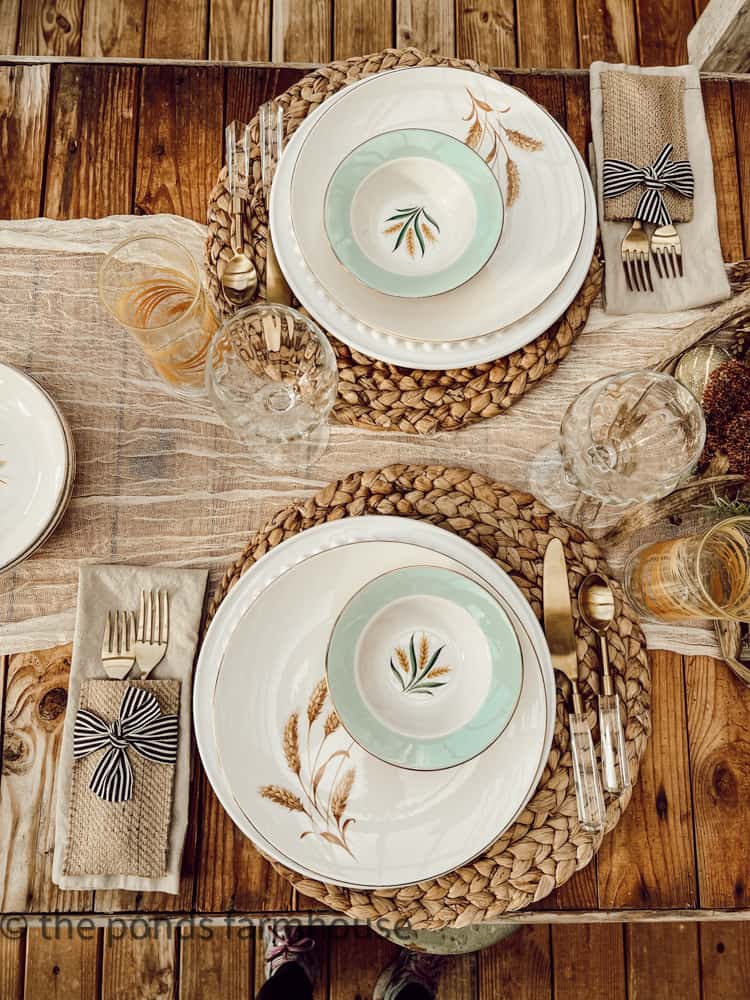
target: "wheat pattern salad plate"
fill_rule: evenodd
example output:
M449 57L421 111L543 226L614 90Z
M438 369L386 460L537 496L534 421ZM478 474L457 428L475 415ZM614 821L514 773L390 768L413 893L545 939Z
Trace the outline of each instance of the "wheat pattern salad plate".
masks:
M549 752L553 732L555 688L547 651L538 622L515 585L488 557L461 539L431 525L400 518L362 516L308 530L278 546L251 567L223 601L209 629L198 663L194 695L196 736L204 766L220 801L238 826L265 854L305 875L354 888L409 884L449 872L483 851L512 823L538 784ZM358 748L339 721L325 683L325 653L334 621L353 593L374 576L411 565L433 565L465 573L491 589L512 622L519 639L525 674L519 703L507 728L489 749L471 761L448 770L421 773L391 766Z
M0 571L10 568L37 548L48 536L61 517L70 494L74 464L72 440L66 425L56 406L44 390L31 378L12 366L0 363Z
M370 581L350 600L335 623L327 653L327 677L331 700L343 726L361 747L390 764L421 770L433 770L457 766L485 750L501 733L511 717L520 696L523 666L518 640L507 615L490 592L466 575L445 569L417 566L396 570Z
M481 270L497 246L502 230L503 204L499 186L491 168L468 144L429 129L403 129L376 135L349 153L336 168L325 195L325 226L331 248L343 265L364 283L391 296L420 297L440 294L461 285Z

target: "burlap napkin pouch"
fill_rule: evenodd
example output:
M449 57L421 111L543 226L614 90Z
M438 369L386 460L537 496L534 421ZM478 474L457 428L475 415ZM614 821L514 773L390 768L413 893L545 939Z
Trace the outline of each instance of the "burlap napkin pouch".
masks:
M53 880L60 888L75 890L118 889L177 893L187 824L190 783L192 670L197 646L207 574L204 570L98 565L81 567L68 703L58 769ZM73 761L73 729L78 707L88 708L108 723L118 717L123 693L132 684L146 687L155 694L164 714L179 714L179 737L176 764L159 764L143 759L134 751L127 752L133 771L133 796L129 802L117 803L100 800L88 786L102 751ZM165 657L146 681L137 681L137 666L126 681L108 680L101 661L101 648L107 611L117 609L137 611L141 589L167 589L170 601L169 641Z
M616 314L673 312L702 306L728 298L730 293L720 244L710 142L705 117L698 70L694 67L640 67L594 62L590 71L592 137L593 141L592 174L597 193L599 219L606 264L604 294L606 312ZM614 199L603 200L601 176L604 158L622 158L641 166L654 161L667 141L674 145L673 159L689 159L695 179L695 196L691 201L675 194L664 199L677 224L683 251L684 277L660 279L651 265L654 292L630 292L627 287L619 249L643 189L639 187ZM616 117L614 123L605 118L612 110ZM646 82L656 78L657 84Z
M684 107L685 80L679 76L661 76L611 71L601 73L603 152L605 159L621 159L638 166L652 165L668 142L673 145L672 160L688 160ZM604 219L632 221L637 204L643 192L642 188L634 188L604 202ZM687 222L693 218L693 200L668 189L662 194L673 222Z
M91 790L91 781L102 753L91 753L73 762L68 819L68 833L63 861L63 874L67 876L103 874L120 874L163 879L167 874L167 859L172 808L175 765L150 761L131 748L127 754L133 774L132 797L123 803L106 801ZM82 682L78 709L87 709L108 724L118 718L123 696L130 685L143 688L155 694L163 715L179 715L181 682L175 679L135 681L99 680L89 679Z

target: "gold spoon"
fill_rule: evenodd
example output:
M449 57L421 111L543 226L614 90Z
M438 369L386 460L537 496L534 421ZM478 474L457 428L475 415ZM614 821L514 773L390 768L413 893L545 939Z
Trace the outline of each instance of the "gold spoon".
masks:
M629 769L620 710L619 697L615 690L610 668L606 634L615 617L615 606L614 595L609 583L601 574L591 573L583 581L578 592L578 604L581 617L599 639L603 681L603 692L599 697L599 719L602 755L603 785L607 791L620 794L630 785Z
M236 195L232 200L232 214L230 240L234 255L220 268L219 279L224 297L228 304L234 308L239 308L249 304L254 299L258 285L258 275L254 264L244 251L244 240L241 199Z

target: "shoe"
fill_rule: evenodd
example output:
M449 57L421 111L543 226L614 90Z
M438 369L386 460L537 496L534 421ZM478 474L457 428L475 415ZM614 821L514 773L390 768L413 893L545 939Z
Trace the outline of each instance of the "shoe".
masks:
M319 965L315 942L311 938L304 935L302 928L294 924L281 921L270 921L263 926L263 936L265 955L265 971L267 980L273 976L281 966L291 962L299 965L305 973L313 986L318 978Z
M395 961L383 970L374 988L373 1000L397 1000L404 988L409 985L421 986L431 998L436 995L440 974L447 960L445 957L419 952L401 949Z

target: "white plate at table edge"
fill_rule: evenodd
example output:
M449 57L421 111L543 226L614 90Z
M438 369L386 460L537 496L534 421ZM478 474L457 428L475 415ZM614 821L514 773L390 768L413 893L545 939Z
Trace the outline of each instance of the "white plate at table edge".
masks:
M17 366L6 362L0 362L2 366L12 370L32 383L48 401L62 429L65 447L66 475L56 502L56 507L47 523L25 549L5 564L0 565L0 576L20 565L44 545L57 528L66 511L72 496L76 469L76 456L74 439L68 422L54 399L34 377Z
M591 181L580 154L565 131L558 125L575 158L585 186L585 221L581 246L572 266L557 289L527 317L507 327L478 339L445 343L409 341L366 326L344 312L320 287L305 263L290 231L285 232L281 220L283 213L281 184L273 183L271 195L271 232L281 266L297 298L322 326L343 342L370 357L407 368L429 370L447 370L497 360L524 346L551 326L565 311L578 293L587 275L596 244L596 205ZM297 136L303 136L312 116L308 116L288 143L277 170L277 181L290 172ZM290 251L285 245L290 235L293 246ZM341 322L349 325L343 333Z
M477 74L461 67L435 66L431 67L401 67L386 73L375 74L342 88L324 102L295 153L291 174L289 214L295 245L318 284L343 312L370 328L380 330L405 341L444 343L475 341L506 328L534 312L554 292L571 268L582 243L586 217L586 189L584 179L563 131L553 116L526 94L500 80ZM421 93L443 89L454 100L469 88L481 86L483 99L499 103L521 100L514 113L523 118L521 125L536 135L545 134L545 152L530 157L525 167L538 171L545 156L556 158L561 188L549 200L548 209L571 229L560 248L546 247L547 266L553 269L550 282L524 303L517 303L500 322L488 323L488 318L465 336L411 337L407 331L416 323L444 322L445 310L457 314L448 321L454 327L463 315L471 323L469 308L476 296L483 296L494 304L487 307L497 314L496 283L506 280L508 259L515 264L519 254L527 254L523 273L537 281L545 274L539 242L526 239L528 231L537 231L545 217L519 221L518 213L538 213L537 198L522 199L506 213L511 221L509 235L496 249L484 269L469 282L444 294L439 302L432 298L418 303L395 302L392 296L364 288L339 264L325 240L316 248L309 241L316 239L325 207L312 202L308 195L311 175L313 195L326 182L327 171L312 145L316 144L324 158L337 134L347 134L329 167L350 148L349 130L336 125L336 118L347 117L347 105L355 104L349 115L357 123L363 116L356 104L389 107L388 88L413 93L418 83L410 84L406 77L422 81L432 74L433 86L420 82ZM462 143L443 119L443 108L436 112L432 100L423 120L381 121L381 130L368 123L351 141L368 141L396 127L418 127L441 132ZM410 323L404 317L397 328L395 316L385 319L387 309L414 312ZM467 121L458 108L452 122ZM511 282L517 294L527 283ZM327 123L332 142L323 139ZM357 296L361 299L362 317L356 305ZM302 173L307 183L299 185ZM514 249L507 240L517 241ZM491 97L487 88L496 88ZM300 215L307 212L307 223Z
M259 848L279 863L315 879L324 878L320 874L286 857L255 829L239 807L226 781L216 749L212 718L206 721L203 713L210 710L223 652L219 648L212 664L207 661L214 653L213 646L225 645L235 626L265 588L295 565L320 552L346 544L370 541L400 542L423 547L455 561L477 575L495 593L495 589L475 566L487 559L502 579L506 576L484 552L459 537L426 522L395 517L366 516L344 519L308 529L271 550L238 581L221 604L204 640L196 668L193 699L194 725L198 747L209 780L222 805L238 828ZM554 676L542 630L529 605L520 593L517 606L505 600L506 608L528 632L537 660L546 697L546 735L537 770L526 800L521 804L504 830L516 820L535 791L547 762L554 731L556 690ZM336 881L341 885L356 889L373 888L359 883ZM424 545L410 535L415 527L418 534L430 536ZM488 848L504 832L499 830L484 849ZM442 548L434 547L435 531ZM249 834L245 824L249 822L254 832Z

